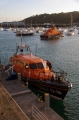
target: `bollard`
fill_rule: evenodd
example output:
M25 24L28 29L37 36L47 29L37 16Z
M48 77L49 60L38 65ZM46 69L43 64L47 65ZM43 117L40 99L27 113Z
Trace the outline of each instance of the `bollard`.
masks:
M38 100L40 97L38 93L37 98Z
M22 74L18 73L18 80L22 81L21 80L21 75Z
M45 109L49 109L50 105L50 97L48 93L45 93Z
M43 102L42 97L41 95L40 98L40 102Z
M37 100L40 101L40 97L38 93L37 98Z
M42 98L43 97L38 94L37 96L37 100L40 102L43 102Z

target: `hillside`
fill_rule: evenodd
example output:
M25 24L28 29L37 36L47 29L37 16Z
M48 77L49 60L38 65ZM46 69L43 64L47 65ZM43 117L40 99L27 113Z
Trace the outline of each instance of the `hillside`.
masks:
M46 13L38 15L32 16L23 20L25 23L26 24L39 24L48 23L61 24L70 24L71 20L71 13L73 17L73 22L75 23L79 23L79 12L77 11L73 11L75 12L62 13L64 12L60 13L53 13L55 14L51 13L53 14L48 14Z

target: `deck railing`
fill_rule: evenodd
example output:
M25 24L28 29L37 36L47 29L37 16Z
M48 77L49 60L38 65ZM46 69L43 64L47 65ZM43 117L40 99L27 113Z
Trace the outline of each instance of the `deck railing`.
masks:
M32 119L37 120L48 120L38 109L35 105L32 105Z
M10 74L10 69L12 74L13 73L13 69L14 65L12 66L11 66L4 72L8 74L9 77Z

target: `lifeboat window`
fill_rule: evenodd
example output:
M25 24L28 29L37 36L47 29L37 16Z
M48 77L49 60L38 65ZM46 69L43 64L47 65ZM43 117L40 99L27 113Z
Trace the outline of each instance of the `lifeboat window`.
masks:
M26 62L25 68L27 69L29 66Z
M35 63L31 63L30 65L29 63L30 69L37 69L37 67Z
M37 67L40 69L44 68L43 67L43 65L40 61L38 64L37 62Z

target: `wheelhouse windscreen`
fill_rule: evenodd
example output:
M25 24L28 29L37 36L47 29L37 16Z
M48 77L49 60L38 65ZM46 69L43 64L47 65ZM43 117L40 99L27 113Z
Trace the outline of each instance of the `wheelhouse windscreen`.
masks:
M38 64L37 62L37 66L39 69L43 69L44 68L42 63L40 61Z
M35 63L30 63L32 64L29 64L30 69L37 69L37 67Z

